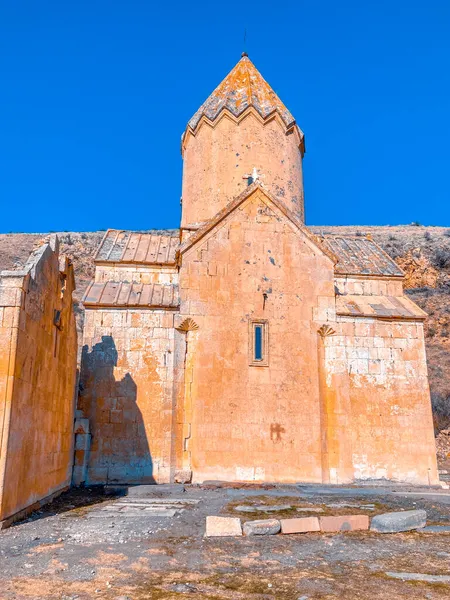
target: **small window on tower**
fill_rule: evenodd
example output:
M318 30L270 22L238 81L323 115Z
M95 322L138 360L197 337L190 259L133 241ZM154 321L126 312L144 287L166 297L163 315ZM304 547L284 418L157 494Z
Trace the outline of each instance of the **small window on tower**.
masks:
M265 320L250 321L249 326L249 364L252 366L268 366L268 322Z

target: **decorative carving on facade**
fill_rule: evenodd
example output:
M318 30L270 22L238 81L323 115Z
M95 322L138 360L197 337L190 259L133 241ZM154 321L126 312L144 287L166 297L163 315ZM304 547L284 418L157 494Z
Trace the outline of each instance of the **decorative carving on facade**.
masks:
M328 325L322 325L318 330L319 335L323 338L330 336L335 334L336 332L333 328Z
M177 327L175 328L179 331L183 331L185 332L192 331L200 329L199 328L198 324L191 318L190 317L185 319L184 319L182 323Z

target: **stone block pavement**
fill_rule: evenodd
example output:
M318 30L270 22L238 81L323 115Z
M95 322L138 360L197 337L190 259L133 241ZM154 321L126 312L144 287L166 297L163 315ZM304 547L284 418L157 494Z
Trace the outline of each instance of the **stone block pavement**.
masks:
M0 533L0 599L90 600L94 598L113 600L154 598L176 600L180 597L198 598L308 600L318 599L405 598L409 600L449 598L450 493L438 489L375 485L358 487L314 486L224 486L218 485L154 486L107 490L114 495L104 495L100 489L71 491L28 519ZM366 531L351 531L328 533L312 532L299 535L247 535L235 537L205 537L206 517L215 516L240 519L245 530L252 521L302 519L367 513L371 518L384 512L426 509L428 527L422 531L383 535ZM238 510L249 506L253 511Z

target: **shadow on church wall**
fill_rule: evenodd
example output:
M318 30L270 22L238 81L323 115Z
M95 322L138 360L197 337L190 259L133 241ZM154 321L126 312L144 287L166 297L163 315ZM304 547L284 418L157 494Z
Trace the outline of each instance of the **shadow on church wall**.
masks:
M84 346L82 352L80 384L78 407L89 420L92 435L87 483L156 483L153 474L153 463L144 425L142 414L137 404L137 386L129 372L120 381L114 378L114 369L117 365L118 353L113 336L102 336L102 341L95 344L90 352L88 346Z

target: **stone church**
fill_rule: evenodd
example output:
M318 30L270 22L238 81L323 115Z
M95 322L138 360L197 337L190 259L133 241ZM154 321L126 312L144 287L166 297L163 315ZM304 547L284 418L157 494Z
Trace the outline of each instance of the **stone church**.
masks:
M0 272L0 530L48 501L72 485L223 481L347 483L360 480L383 479L430 485L439 485L423 332L424 313L403 293L403 272L369 237L316 236L305 226L302 169L304 137L292 115L245 55L190 120L182 137L183 174L181 226L177 230L107 231L95 256L95 276L84 296L85 314L81 365L77 368L77 332L72 298L75 282L72 262L61 256L55 235L34 251L22 269Z
M423 330L424 313L402 292L403 271L368 237L315 236L305 225L302 162L305 151L304 136L294 118L245 54L190 120L182 137L183 174L181 226L177 230L107 231L95 257L96 273L84 297L85 319L79 400L75 477L79 484L222 480L249 482L319 482L338 483L383 478L426 484L438 483Z

